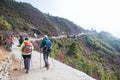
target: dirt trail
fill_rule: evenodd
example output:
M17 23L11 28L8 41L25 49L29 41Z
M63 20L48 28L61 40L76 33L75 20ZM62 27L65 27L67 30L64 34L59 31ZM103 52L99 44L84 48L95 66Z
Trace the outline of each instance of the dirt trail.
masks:
M42 57L41 59L41 69L40 66L40 54L41 56L41 57L43 56L41 52L41 55L39 52L34 51L32 55L31 66L31 68L28 74L25 73L25 69L23 69L23 60L21 65L20 67L20 62L21 58L19 48L18 50L17 44L14 44L13 47L13 64L11 68L11 73L10 77L11 79L9 80L94 80L93 78L89 76L82 72L72 68L71 67L57 61L52 58L49 58L50 68L49 70L45 70L47 69L43 67L44 65L43 58Z

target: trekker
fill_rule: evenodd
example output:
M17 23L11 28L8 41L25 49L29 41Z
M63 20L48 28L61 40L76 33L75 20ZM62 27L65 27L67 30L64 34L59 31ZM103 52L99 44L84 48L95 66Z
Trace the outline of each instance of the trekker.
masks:
M45 65L46 68L49 69L50 63L49 65L48 58L48 57L52 49L52 45L50 40L49 39L47 35L45 35L43 39L42 39L40 43L40 49L41 47L40 51L42 48L43 53L43 57Z
M24 37L22 36L20 36L19 43L19 47L24 41Z
M12 34L9 39L10 45L10 49L12 49L13 39Z
M26 73L28 73L30 68L30 63L32 52L34 49L33 45L32 44L27 37L26 39L25 37L25 41L21 44L20 49L21 53L22 51L22 56L24 60L24 68L26 69Z
M34 33L34 37L37 39L38 38L36 33Z

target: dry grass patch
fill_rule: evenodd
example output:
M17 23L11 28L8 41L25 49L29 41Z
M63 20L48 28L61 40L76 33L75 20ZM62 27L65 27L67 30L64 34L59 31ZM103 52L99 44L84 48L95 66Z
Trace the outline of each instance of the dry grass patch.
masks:
M2 47L0 47L0 61L2 61L6 59L9 55L9 52L7 51Z

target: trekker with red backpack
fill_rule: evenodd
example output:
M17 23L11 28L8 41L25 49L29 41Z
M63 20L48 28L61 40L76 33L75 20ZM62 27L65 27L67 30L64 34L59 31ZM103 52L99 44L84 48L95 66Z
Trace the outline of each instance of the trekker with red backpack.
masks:
M33 45L32 44L27 37L26 39L25 37L25 41L21 44L20 49L21 53L22 51L22 56L24 60L24 68L26 69L26 73L28 73L30 68L30 63L32 52L34 49Z

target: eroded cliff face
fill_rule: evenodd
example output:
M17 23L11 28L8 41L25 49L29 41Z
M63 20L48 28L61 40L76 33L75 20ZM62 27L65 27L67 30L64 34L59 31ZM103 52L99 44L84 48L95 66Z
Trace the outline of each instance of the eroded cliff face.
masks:
M3 48L1 46L0 48L0 80L9 80L10 71L11 59L11 55L10 57L11 54Z
M9 39L11 35L12 37L12 33L8 31L0 31L0 48L1 46L0 51L2 47L6 49L7 51L11 51L10 46L10 40Z

